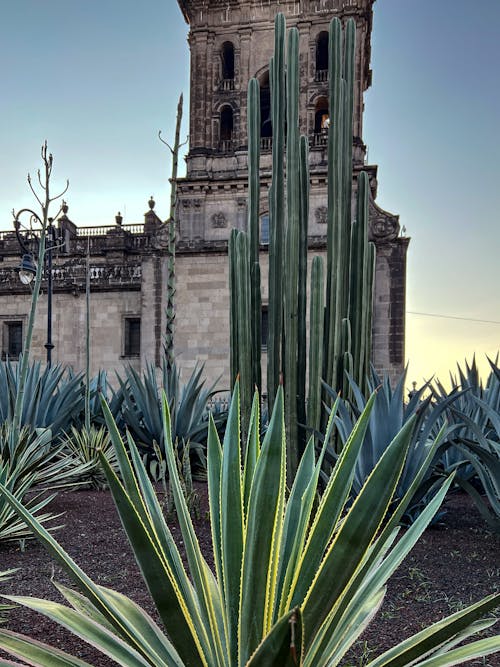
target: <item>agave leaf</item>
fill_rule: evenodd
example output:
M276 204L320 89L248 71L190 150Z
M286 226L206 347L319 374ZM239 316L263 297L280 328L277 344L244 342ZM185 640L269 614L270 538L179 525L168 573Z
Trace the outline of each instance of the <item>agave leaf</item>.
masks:
M498 619L493 617L473 622L463 630L455 635L454 635L452 639L442 644L439 648L432 656L443 655L454 647L462 643L467 639L475 634L481 633L487 630L494 625L495 625Z
M14 596L8 596L9 599L16 603L27 607L42 614L70 630L74 634L93 646L119 663L124 663L131 667L150 667L152 663L148 660L157 660L153 664L163 667L172 667L183 664L177 661L166 662L152 652L147 660L127 643L105 627L100 625L90 618L74 609L58 603L30 597ZM136 637L136 642L139 643L140 638Z
M221 536L222 540L221 551L225 609L225 614L229 644L230 664L236 664L238 652L238 623L244 532L243 503L243 493L241 475L240 422L240 396L239 381L237 381L234 388L222 450L222 457L220 487Z
M303 634L301 614L299 609L297 608L282 616L265 637L247 663L245 667L269 667L272 665L280 665L280 667L300 667L303 663L302 659L303 647L302 636Z
M330 414L322 448L314 468L314 449L307 457L308 448L314 446L312 437L302 458L294 485L287 503L283 531L285 538L282 543L280 558L280 569L278 575L278 581L275 611L275 621L277 610L280 615L285 614L287 601L290 591L290 586L297 568L297 564L303 551L309 525L323 460L333 431L335 415L340 401L338 396ZM308 477L307 483L300 495L304 481L301 476ZM300 496L300 505L295 505ZM313 468L311 472L310 464Z
M474 604L432 625L387 651L370 663L370 667L405 667L422 656L427 655L432 651L438 650L440 646L462 631L468 626L498 607L500 603L500 594L493 594ZM492 638L496 650L500 649L500 635ZM470 644L462 648L466 649L474 644ZM435 663L435 667L441 663ZM426 663L417 663L421 665Z
M281 521L277 514L285 489L285 457L283 407L283 390L281 386L277 393L269 427L265 436L255 470L249 499L245 545L242 565L239 631L239 641L240 645L239 664L244 665L261 642L268 622L269 588L275 584L272 563L275 548L276 530L276 523ZM257 587L254 582L260 582Z
M274 614L273 621L277 621L278 616L284 613L283 607L288 596L290 580L297 560L302 549L317 484L313 485L311 481L315 479L314 438L311 436L300 461L292 488L286 506L283 525L283 539L281 543L277 581L277 589L278 593L275 600ZM311 497L310 488L314 486Z
M500 636L480 640L470 643L465 646L457 648L443 655L432 657L418 663L418 667L450 667L453 665L462 665L466 662L475 658L485 658L486 656L496 652L500 649Z
M500 507L500 503L496 502L499 508L496 512L496 516L491 512L480 494L475 487L466 480L457 477L456 480L459 485L468 493L475 504L477 509L492 531L499 533L500 531ZM486 479L481 477L484 486Z
M355 639L355 635L346 635L344 629L346 625L353 625L352 618L359 614L359 610L363 608L367 599L374 599L382 590L389 578L396 570L413 547L429 524L442 502L452 482L450 478L386 557L381 562L374 557L381 554L382 550L387 551L396 533L384 530L367 559L361 566L353 579L344 590L339 604L335 605L314 641L312 650L313 654L321 655L336 654L339 660Z
M113 626L104 615L100 613L87 597L78 592L52 580L53 584L70 605L77 611L87 616L99 624L112 631ZM106 590L103 586L101 590Z
M244 487L244 509L246 517L251 486L257 461L260 453L260 432L259 434L260 419L259 396L257 392L254 395L250 418L245 456L243 489Z
M165 441L165 452L171 486L178 518L185 546L188 563L194 586L197 593L203 622L202 626L196 627L196 632L201 635L205 629L208 636L210 654L206 656L210 664L224 664L227 653L227 642L224 625L221 621L222 617L222 602L219 589L212 573L202 554L194 529L191 518L181 486L171 438L170 412L164 392L162 398L162 407Z
M355 572L376 534L388 508L404 463L412 432L414 420L412 417L405 425L386 450L374 469L362 490L347 514L318 571L301 607L304 619L305 637L305 645L308 646L332 607Z
M316 667L316 665L337 665L347 651L367 627L380 608L385 596L386 589L382 588L370 593L366 593L355 607L352 614L343 619L336 627L332 635L325 634L326 643L317 645L315 641L307 653L304 667ZM332 623L325 623L331 628Z
M96 585L70 557L43 526L10 493L7 489L0 484L0 490L11 505L33 531L39 540L72 578L88 598L113 626L120 636L130 638L132 645L137 639L134 630L130 625L128 617L122 615L119 608L115 607L110 599L102 593L100 587ZM189 637L188 656L192 653L193 649L191 636ZM184 618L181 613L177 629L181 628ZM164 581L169 579L165 576L162 580L162 589L159 594L166 588ZM132 509L130 513L137 516L136 512ZM154 550L150 555L152 560L155 552ZM136 648L141 651L140 643Z
M210 419L207 447L208 466L207 464L210 518L215 567L218 581L222 582L222 558L221 551L222 547L221 526L221 508L220 487L222 456L222 448L220 442L218 433L212 415Z
M375 393L370 398L364 410L342 450L321 500L320 505L314 519L307 541L296 568L292 582L286 608L290 609L295 606L301 604L315 576L324 554L334 532L350 490L354 473L354 465L360 450L368 424L369 417L375 400Z
M78 658L65 653L60 650L37 641L7 630L0 630L0 638L3 648L10 653L36 667L93 667L90 664ZM0 667L22 667L22 663L16 663L0 658Z
M196 603L179 595L180 586L171 569L165 555L151 536L152 527L149 521L147 527L143 522L138 511L113 471L102 456L101 461L107 476L109 486L122 522L145 580L169 635L175 635L177 650L187 664L195 664L199 659L199 653L203 651L199 643L196 628L202 623L199 618L193 619L188 610L197 609Z

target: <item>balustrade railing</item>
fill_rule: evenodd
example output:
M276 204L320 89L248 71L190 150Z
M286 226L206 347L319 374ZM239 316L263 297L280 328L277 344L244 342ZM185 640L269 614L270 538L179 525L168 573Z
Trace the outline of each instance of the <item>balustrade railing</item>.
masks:
M91 285L104 287L141 285L142 268L140 264L114 264L112 265L90 265L88 269ZM53 289L72 289L85 286L87 273L86 263L79 263L70 262L52 268ZM21 287L17 267L0 268L0 290L7 288L11 290L13 286Z
M312 146L315 147L322 146L326 146L328 142L328 133L329 132L326 131L319 133L314 133L312 136Z
M220 141L219 146L219 150L224 153L231 152L233 149L233 140L231 139L224 139Z
M222 91L234 91L235 87L235 83L234 79L221 79L219 82L219 90Z
M266 151L270 151L272 148L272 137L261 137L260 142L260 144L261 150Z

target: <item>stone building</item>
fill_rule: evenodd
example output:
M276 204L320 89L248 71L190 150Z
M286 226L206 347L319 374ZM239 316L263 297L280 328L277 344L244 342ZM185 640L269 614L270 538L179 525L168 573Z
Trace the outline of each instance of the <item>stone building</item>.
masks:
M373 334L373 359L377 368L393 377L402 371L404 359L405 283L408 239L400 236L398 217L382 210L376 205L377 167L366 163L366 148L362 140L363 94L371 84L370 53L373 0L177 0L189 27L189 45L191 53L190 138L186 177L178 182L176 274L177 278L176 355L179 366L187 371L201 360L211 381L221 376L220 388L229 388L228 267L227 242L231 228L245 229L247 212L246 92L249 79L257 76L261 87L261 256L263 299L266 303L268 218L267 194L271 173L272 129L268 121L270 103L268 66L273 47L274 18L278 10L285 13L288 26L297 25L300 37L300 131L310 137L310 164L311 186L309 232L310 258L326 251L326 148L329 117L327 88L328 26L333 15L356 20L357 32L353 151L353 193L360 169L368 172L371 186L370 209L370 236L377 246L376 285ZM119 216L110 227L78 227L68 217L67 207L58 223L60 243L53 253L53 359L83 369L85 362L85 282L89 250L91 306L92 373L100 367L112 372L129 363L139 371L148 359L159 364L165 327L167 238L165 226L155 212L152 198L143 223L125 226ZM0 232L0 315L2 356L17 357L29 312L29 290L18 281L19 248L14 231ZM44 358L47 299L42 293L33 343L34 357Z
M245 229L247 212L247 88L250 77L256 77L260 84L261 114L261 261L264 290L267 282L268 192L271 178L272 132L270 117L269 64L274 45L274 19L277 11L286 14L287 27L296 26L299 32L300 68L300 132L308 136L310 145L310 202L309 235L310 254L323 254L326 246L327 158L327 134L330 121L328 106L328 28L332 17L337 16L345 23L350 17L356 21L357 41L355 63L353 162L353 199L360 170L367 171L370 181L370 237L377 246L376 283L373 335L373 360L378 369L395 377L403 370L404 360L406 254L409 240L400 236L398 217L382 210L375 202L377 191L377 167L366 163L367 150L363 140L363 93L371 86L372 72L370 68L373 0L177 0L188 26L191 57L189 151L187 158L187 176L178 183L179 304L190 303L189 314L179 311L177 353L180 359L202 358L226 374L228 361L227 316L227 270L226 247L231 227Z
M84 370L86 359L86 276L90 277L91 370L94 375L101 367L109 372L112 380L116 371L123 371L123 365L131 365L140 372L146 360L160 361L162 336L165 326L164 297L167 245L165 226L153 210L155 203L151 198L143 224L123 225L119 213L114 224L107 227L78 227L69 218L67 205L58 221L52 258L52 340L53 344L52 361L71 365L76 370ZM31 299L30 288L19 281L20 248L15 231L0 231L0 337L2 358L16 359L19 355L28 320ZM45 276L38 304L32 347L34 359L45 360L47 333L48 287ZM36 242L33 249L36 255Z

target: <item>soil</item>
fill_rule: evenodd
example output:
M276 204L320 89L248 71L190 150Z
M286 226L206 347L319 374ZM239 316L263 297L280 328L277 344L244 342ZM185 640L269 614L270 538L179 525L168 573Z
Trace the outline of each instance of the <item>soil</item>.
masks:
M387 594L381 610L343 664L358 667L384 650L433 622L499 589L500 581L500 537L489 532L467 495L456 493L445 500L444 508L446 512L440 523L429 528L389 582ZM128 595L150 613L156 615L116 512L109 491L81 491L61 492L50 506L53 512L64 512L65 527L57 531L57 540L94 581ZM30 540L23 543L0 544L0 570L19 567L17 574L2 586L2 593L27 595L63 601L50 580L69 584L67 577L38 542ZM26 609L20 608L9 611L6 627L54 645L98 667L106 667L116 664L48 619ZM207 513L207 485L199 484L196 488L200 498L199 516L194 521L202 549L210 563L211 551L211 536ZM468 664L494 667L500 667L500 653ZM182 549L180 532L176 520L170 520L169 524Z

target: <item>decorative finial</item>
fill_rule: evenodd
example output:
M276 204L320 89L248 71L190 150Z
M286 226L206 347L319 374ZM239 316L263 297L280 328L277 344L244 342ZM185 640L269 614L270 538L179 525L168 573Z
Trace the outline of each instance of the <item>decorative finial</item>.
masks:
M119 211L115 217L116 224L120 226L122 225L123 217Z
M151 210L153 210L155 206L155 202L152 195L151 194L150 200L149 198L148 204Z
M63 199L61 208L64 215L65 216L66 216L69 209L67 202L64 200Z

